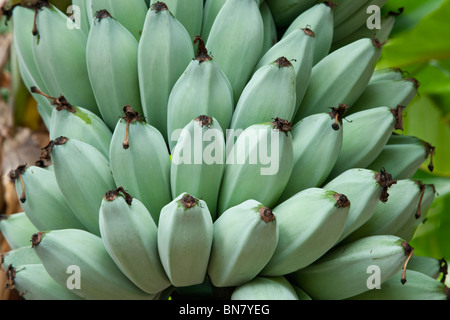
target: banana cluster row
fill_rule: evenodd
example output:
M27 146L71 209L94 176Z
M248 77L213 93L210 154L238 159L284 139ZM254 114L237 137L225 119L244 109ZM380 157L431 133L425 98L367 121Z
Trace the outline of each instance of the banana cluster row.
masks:
M27 299L167 299L176 295L246 299L407 299L414 297L446 298L449 294L444 282L443 262L432 259L410 268L412 261L419 260L409 243L436 196L435 188L412 178L428 158L433 171L434 146L417 138L401 134L404 110L418 92L419 83L395 69L374 70L395 19L392 13L384 17L378 37L366 34L367 6L383 6L386 1L270 1L242 0L148 1L74 0L74 21L46 1L11 8L16 56L23 80L38 103L38 109L51 137L35 165L21 164L11 174L23 211L0 221L1 230L13 250L1 258L11 288L16 288ZM375 267L379 270L381 290L370 290L368 269Z

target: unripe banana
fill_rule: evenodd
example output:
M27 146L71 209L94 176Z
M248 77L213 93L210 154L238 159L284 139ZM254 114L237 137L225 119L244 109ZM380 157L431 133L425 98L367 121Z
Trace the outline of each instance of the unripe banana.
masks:
M378 69L374 70L373 74L369 82L370 85L379 81L390 80L400 80L404 78L404 76L405 72L398 68L381 68L383 69Z
M14 268L8 268L6 274L8 282L5 289L15 289L21 297L27 300L83 300L82 298L75 294L65 286L61 285L51 277L42 264L27 264Z
M326 184L323 188L346 195L351 204L350 210L348 216L344 229L338 241L339 242L346 238L350 234L369 220L374 214L379 202L387 202L389 195L388 190L393 184L397 183L390 174L383 170L379 172L366 169L358 169L354 168L346 171Z
M394 108L398 105L408 106L418 92L419 82L413 78L403 78L400 80L391 80L379 81L375 83L369 84L365 90L353 105L349 113L353 113L372 108L383 106Z
M427 301L434 300L450 300L450 292L449 288L439 281L420 272L409 270L408 273L408 281L403 285L398 280L399 273L395 275L390 279L384 283L382 285L380 289L373 289L358 295L349 298L348 300L416 300L414 301L421 300Z
M99 112L89 79L86 63L86 47L87 37L81 29L67 27L68 17L62 12L52 5L48 4L47 2L41 1L41 8L37 9L36 22L37 29L34 37L32 49L37 65L39 71L48 91L49 95L54 96L64 95L69 101L75 105L82 106L99 116Z
M190 286L200 284L205 281L213 240L213 221L206 202L196 198L186 193L182 193L161 210L160 221L158 227L158 250L161 261L165 271L172 284L176 287Z
M440 259L432 258L434 257L413 255L407 265L407 270L411 270L419 272L425 274L434 279L439 280L443 283L445 283L446 277L448 273L448 263L444 258Z
M378 40L374 39L364 38L343 47L329 54L313 67L310 81L304 97L295 118L294 123L307 116L315 113L326 112L329 107L334 106L338 103L347 104L350 109L352 105L364 91L373 73L376 63L380 57L382 45Z
M294 114L295 115L305 94L309 83L312 70L315 38L315 34L311 29L305 28L292 30L292 32L286 37L280 40L263 55L254 69L254 75L261 67L272 64L281 57L287 58L294 68L295 74L295 96L296 100Z
M263 66L256 71L245 87L238 101L232 117L230 128L233 130L246 129L252 125L263 123L270 119L277 117L291 121L293 117L296 107L296 74L293 66L289 60L284 57L279 57L271 63Z
M124 117L118 121L112 137L109 159L112 173L115 181L118 186L122 186L125 190L143 203L148 209L156 224L158 224L160 209L172 200L170 185L170 170L171 162L165 141L161 133L154 127L144 121L140 114L134 111L129 105L124 107Z
M49 159L51 157L56 179L62 193L67 203L74 213L89 232L98 235L100 234L98 221L99 211L104 194L109 190L115 189L116 185L107 159L94 147L84 142L78 140L65 137L60 137L55 140L51 140L49 144L43 151L41 157Z
M35 233L39 231L37 227L33 225L29 218L27 216L25 212L19 212L14 214L6 215L0 215L0 231L6 241L11 249L15 249L26 246L30 246L30 236Z
M32 245L47 271L54 280L65 288L70 281L70 272L67 270L76 270L75 273L79 279L75 282L74 287L71 292L85 299L92 300L150 300L155 296L144 292L138 288L123 274L109 255L105 247L101 238L89 232L77 229L63 229L37 233L32 236Z
M201 33L203 14L203 0L192 0L188 1L182 0L165 0L164 2L177 20L180 21L185 28L189 32L190 39L194 39L194 37L199 36ZM158 0L151 0L150 4L154 4Z
M89 77L99 110L104 121L112 131L121 115L123 106L127 104L132 105L136 111L142 113L138 78L137 59L138 43L133 35L111 15L105 10L99 10L94 19L88 36L86 50L86 60Z
M277 43L278 39L278 33L276 25L273 16L269 7L265 1L262 1L259 8L263 22L264 30L264 37L263 44L262 55L266 53L271 47Z
M216 219L217 203L226 160L226 146L223 132L219 124L215 118L202 115L188 123L181 132L180 137L172 153L172 159L170 175L172 197L174 198L185 192L204 201L207 205L212 217L213 221Z
M337 5L333 13L334 17L334 25L337 26L343 22L349 19L358 9L363 8L361 7L367 8L367 2L370 0L362 0L358 1L350 0L335 0L332 2Z
M101 152L104 156L108 156L112 134L110 129L98 115L85 108L72 105L63 95L55 98L48 95L36 87L32 87L31 92L37 95L45 97L51 101L51 105L54 106L51 116L49 126L49 138L53 140L61 136L65 136L85 142L91 145Z
M341 235L344 229L350 208L350 203L345 195L340 194L320 188L310 188L301 191L275 207L273 210L276 216L279 230L279 240L274 254L260 274L266 276L279 276L291 273L309 265L319 258L334 246Z
M293 124L283 119L275 118L273 122L253 125L242 131L234 143L235 132L227 136L227 157L224 174L219 195L218 208L218 216L226 210L249 199L253 199L261 202L268 207L274 206L288 182L293 166L293 150L292 137L290 131ZM270 157L268 156L270 148Z
M258 276L250 281L235 288L231 296L231 300L300 300L295 289L284 276L270 277L264 277Z
M88 35L90 28L91 20L90 22L91 16L88 15L88 9L87 7L89 3L89 0L73 0L71 1L72 5L73 6L66 9L72 13L72 17L76 25L76 27L81 28L82 31L87 35ZM68 9L70 8L71 10ZM79 18L78 20L76 19Z
M99 225L102 239L106 249L111 257L122 272L138 287L145 292L152 294L157 294L170 286L170 282L165 273L159 258L157 239L158 235L158 229L149 212L142 202L127 193L121 187L115 190L108 191L103 199L99 213Z
M143 115L147 118L148 123L157 128L163 135L167 142L167 124L168 102L171 91L176 82L183 73L191 61L194 56L194 52L193 45L188 33L181 23L173 16L167 7L163 2L157 2L151 6L146 17L141 38L139 42L138 53L138 74Z
M301 120L291 129L294 149L294 162L293 169L288 182L278 202L286 200L298 192L308 188L320 186L328 176L336 162L342 145L343 134L342 125L342 119L347 109L347 105L341 105L337 108L332 108L331 112L312 115Z
M222 287L239 286L251 280L256 277L271 258L277 246L279 234L277 221L273 212L259 202L254 200L247 200L236 206L232 207L223 213L214 223L214 235L211 252L211 256L208 267L208 274L213 285L217 287Z
M262 17L258 5L255 0L227 0L220 10L211 28L211 30L207 39L206 46L217 63L227 77L233 89L233 95L236 103L237 102L256 65L262 54L264 37L264 27Z
M10 250L4 253L0 253L0 259L1 267L4 271L8 271L9 265L15 268L22 265L35 264L41 264L40 258L36 254L36 253L30 244L29 245Z
M40 230L45 230L75 228L84 229L83 225L78 219L66 202L64 197L58 185L54 172L40 167L34 166L21 165L16 169L10 172L9 177L15 181L15 188L22 208L32 223Z
M321 60L327 55L329 54L332 44L334 27L334 22L333 11L336 5L330 1L325 1L321 3L318 3L301 14L292 22L283 34L282 39L286 38L290 33L299 28L311 28L315 34L315 40L313 66Z
M290 280L301 287L312 299L329 300L339 300L349 298L370 290L369 284L370 278L370 271L373 266L378 270L379 282L381 286L387 281L392 278L399 283L407 281L408 274L405 270L406 265L414 250L407 242L400 238L390 235L380 235L361 239L348 244L333 248L318 260L309 266L292 274L289 275ZM397 273L403 269L402 275Z
M202 38L207 39L208 39L211 28L220 10L223 6L226 1L227 0L205 0L202 26L202 30L201 34Z
M387 143L377 157L367 168L368 169L376 170L380 168L384 168L391 173L394 179L411 179L429 157L430 161L428 165L428 170L433 171L434 167L433 162L433 156L435 151L435 147L419 138L413 136L392 134Z
M142 26L143 26L148 8L144 0L130 0L126 1L108 0L86 0L86 5L89 18L90 16L91 28L92 26L93 20L99 10L106 9L114 17L126 28L127 28L134 37L139 41L142 33Z
M343 140L340 152L335 164L328 178L329 181L343 172L352 168L365 168L373 162L381 152L392 134L394 130L403 130L403 123L402 114L404 107L399 105L395 109L387 107L381 107L360 111L345 117L343 124ZM377 171L381 169L377 167Z
M266 0L266 1L270 8L274 17L277 27L285 27L289 26L296 17L308 9L315 5L316 1L314 0Z
M177 130L181 130L193 119L201 115L207 115L216 119L222 128L229 128L234 110L234 100L232 88L227 78L215 61L208 53L201 38L197 37L193 41L198 44L198 51L195 59L190 63L185 71L177 81L174 86L169 96L168 105L167 121L169 145L172 151L177 141L172 139L172 134Z

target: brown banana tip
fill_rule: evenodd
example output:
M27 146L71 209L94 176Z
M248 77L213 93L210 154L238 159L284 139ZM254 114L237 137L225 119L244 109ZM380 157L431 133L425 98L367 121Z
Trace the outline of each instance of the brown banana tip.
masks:
M183 208L189 209L195 206L198 202L198 201L196 198L189 194L185 194L180 200L179 202L185 207Z
M205 115L201 115L196 118L195 119L196 123L202 127L206 127L210 128L211 125L213 120L212 117Z
M6 273L5 271L6 280L5 289L13 289L15 288L15 284L14 280L16 275L16 269L10 264L7 268Z
M212 60L212 58L208 53L208 51L205 45L205 43L201 36L195 36L193 41L194 45L197 45L198 44L197 54L195 58L197 60L201 63L211 60Z
M95 17L99 23L102 19L109 18L113 18L107 9L102 9L98 11L97 10Z
M350 206L350 202L346 195L341 194L337 193L336 193L335 192L334 197L336 201L336 206L339 208L344 208Z
M329 112L330 117L334 120L334 123L332 124L332 128L336 131L340 129L340 125L342 124L342 120L346 111L348 110L349 106L346 104L339 104L338 107L331 107L331 112Z
M116 189L112 190L110 190L105 194L104 199L105 200L110 202L116 200L119 195L120 197L120 192L128 205L131 205L133 200L133 197L128 193L125 190L122 186L120 186Z
M160 11L168 10L168 9L167 5L164 2L158 1L151 6L151 10L153 10L157 13L162 12Z
M307 27L303 28L302 29L306 35L314 38L316 37L315 32L309 27L311 26L305 26Z
M418 184L420 192L420 196L419 201L415 215L415 218L418 219L421 217L421 206L422 202L425 192L426 187L424 183L421 181L416 180L414 181Z
M407 258L403 266L403 269L401 277L401 283L404 284L407 282L406 277L406 271L407 265L412 256L414 252L414 249L408 242L404 241L401 244L404 250L404 252L407 257Z
M396 108L391 108L390 110L395 119L396 122L395 123L394 129L403 131L403 111L405 110L406 106L399 105L398 104Z
M325 1L323 2L326 6L331 7L329 8L333 11L334 8L339 6L338 5L338 4L334 2L330 1Z
M389 197L388 190L392 185L397 183L397 180L393 179L391 174L387 173L385 169L383 167L380 171L375 174L375 180L379 183L382 188L382 191L380 195L380 201L385 202L387 202Z
M43 235L46 233L44 232L40 232L33 234L31 238L32 248L34 248L38 246L41 243Z
M283 132L287 134L292 128L293 124L293 123L287 120L276 117L276 118L271 119L273 120L271 123L274 129Z
M258 210L260 214L261 219L266 223L268 223L274 220L275 219L275 215L274 215L272 210L266 207L262 206L258 208Z
M280 68L288 67L292 66L292 64L287 58L283 56L284 57L280 57L274 61L275 65L276 65Z

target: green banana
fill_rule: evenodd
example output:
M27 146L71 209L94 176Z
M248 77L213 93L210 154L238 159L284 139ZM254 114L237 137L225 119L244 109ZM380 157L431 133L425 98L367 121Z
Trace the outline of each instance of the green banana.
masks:
M263 22L264 30L264 36L262 54L265 54L271 47L277 43L278 39L278 31L272 14L269 7L265 1L262 1L259 8Z
M74 287L71 292L82 298L89 300L149 300L156 296L144 292L138 288L123 274L109 255L100 237L86 231L77 229L61 229L33 234L32 239L32 245L46 270L53 279L62 286L66 288L71 279L70 271L74 266L72 274L78 280L71 283Z
M315 5L316 1L314 0L266 0L267 3L271 10L274 17L275 22L278 27L285 27L289 26L296 17L314 5Z
M39 231L37 227L33 225L29 218L27 216L25 212L19 212L14 214L6 215L0 215L0 231L2 235L8 244L11 249L15 249L26 246L30 246L30 236L35 233Z
M241 129L244 130L252 125L265 122L269 119L277 117L291 121L296 109L296 74L293 66L287 58L280 57L271 63L263 66L255 72L245 87L238 101L234 112L231 121L230 129L235 130Z
M99 211L104 194L109 190L115 189L116 185L112 174L108 160L94 147L82 141L65 137L59 137L52 141L44 148L41 157L44 159L51 159L57 183L67 203L77 217L85 227L89 231L96 235L100 234L98 221Z
M217 287L222 287L239 286L251 280L257 276L270 259L274 252L278 242L279 232L275 214L271 210L255 200L247 200L237 205L230 208L223 213L214 223L214 230L210 261L208 265L208 275L213 285Z
M294 115L296 114L302 100L308 87L311 75L313 62L313 55L315 47L315 34L311 29L305 28L299 28L292 31L287 37L282 39L269 49L260 59L254 70L253 76L255 76L256 72L264 66L272 64L281 57L287 58L294 68L295 74L295 96L296 100L295 105Z
M430 158L428 169L432 172L434 168L433 161L433 156L435 151L435 147L428 143L414 136L393 134L389 139L378 156L372 163L367 166L368 169L376 170L380 168L384 168L391 173L394 179L411 179L428 158Z
M162 265L172 284L176 287L190 286L200 284L205 281L213 240L213 221L206 202L183 192L161 210L160 221L158 228L158 250Z
M183 73L191 61L194 56L194 52L193 45L188 33L181 23L173 16L167 7L163 2L157 2L151 6L147 14L138 48L138 75L140 90L140 94L143 111L143 115L147 118L148 123L157 128L163 135L167 142L167 116L168 102L171 91L176 82Z
M354 168L344 172L323 186L324 189L340 193L346 195L351 204L350 210L348 216L344 229L337 243L341 242L346 237L365 223L373 216L379 202L387 202L389 195L388 191L397 181L392 179L392 176L384 170L378 172L366 169L358 169Z
M108 191L102 201L99 213L99 224L102 240L107 251L120 270L138 287L143 291L152 294L156 294L168 288L171 284L161 264L159 257L157 240L158 234L158 229L149 212L142 202L128 194L121 186L117 189Z
M181 132L180 137L172 153L172 159L170 175L170 183L173 199L184 192L188 193L204 201L207 205L213 220L216 220L217 202L220 188L225 166L226 154L226 146L223 132L219 124L215 118L204 116L199 116L186 125Z
M390 80L400 80L404 78L405 74L405 72L399 68L383 68L381 69L375 69L371 78L369 82L369 85L375 83L379 81Z
M346 196L334 192L319 188L308 188L294 195L287 200L276 206L273 210L276 216L279 230L279 239L275 252L260 274L266 276L279 276L291 273L303 268L311 264L333 247L343 232L351 205Z
M270 277L264 277L258 276L248 282L236 287L231 296L231 300L300 300L295 289L284 276Z
M88 7L87 9L88 0L72 0L71 2L73 7L69 7L67 11L71 11L67 13L71 13L75 24L77 28L81 28L82 31L87 35L88 35L90 28L91 21L90 20L90 16L88 16Z
M44 97L51 101L51 105L54 106L51 116L49 126L49 139L53 140L61 136L65 136L85 142L93 146L105 156L108 156L112 134L110 129L98 115L82 107L72 105L64 96L52 97L35 87L29 88L33 94Z
M41 264L40 260L31 246L27 245L28 246L19 247L0 254L1 267L4 271L8 270L8 267L11 266L15 268L22 265L35 264Z
M387 80L369 84L362 94L352 106L349 114L381 106L386 106L394 109L397 105L408 106L416 95L420 84L416 79L410 78L403 78L400 80Z
M399 274L394 275L391 279L382 284L381 289L374 289L349 298L348 300L429 300L450 300L450 292L449 288L439 281L427 275L417 271L409 270L408 273L408 280L404 285L399 282L398 279Z
M142 32L142 26L143 26L148 8L144 0L130 0L126 1L108 0L86 0L86 6L88 14L90 18L91 26L92 27L93 20L99 10L105 9L114 17L139 41Z
M294 162L293 169L288 182L278 202L287 200L287 199L302 190L312 187L318 187L323 183L330 173L338 157L342 144L343 136L342 123L342 119L347 109L347 105L341 105L337 108L332 108L331 112L312 115L305 118L296 123L291 130L294 149Z
M94 96L89 79L86 63L86 47L87 37L81 29L71 28L67 27L67 16L57 8L41 0L42 8L37 9L36 20L37 32L33 40L32 47L33 54L40 74L48 90L49 95L56 96L64 95L72 103L83 107L98 115L100 114Z
M248 199L253 199L261 202L270 207L274 206L288 182L293 166L293 150L292 137L290 131L293 124L283 119L275 118L273 122L253 125L242 131L234 143L234 133L227 136L227 155L225 168L218 201L218 216L226 210ZM270 148L270 157L268 156Z
M175 17L179 21L180 21L185 28L189 32L190 39L194 39L194 37L199 36L201 33L203 14L203 0L193 0L189 1L179 0L165 0L164 2ZM151 0L150 4L154 4L158 0Z
M405 267L414 250L407 242L400 238L390 235L378 235L364 238L332 249L314 263L305 268L295 272L289 275L289 280L301 287L312 299L325 300L339 300L349 298L370 290L369 282L370 280L370 271L373 266L378 270L379 282L381 286L390 279L394 279L399 283L406 281ZM402 275L396 274L403 269Z
M9 289L15 289L19 294L22 297L26 300L84 300L66 287L61 285L52 278L46 270L43 264L25 264L15 268L9 267L6 273L8 282L6 288Z
M362 0L358 1L350 0L334 0L333 2L336 6L333 13L334 17L334 25L337 26L351 18L353 14L359 10L357 9L363 8L367 8L369 0Z
M202 38L196 37L193 42L198 44L198 51L195 59L190 63L185 71L177 81L174 86L170 94L168 102L167 119L168 136L170 149L173 150L177 140L172 140L172 135L177 130L181 130L193 119L200 115L207 115L216 119L222 128L229 128L234 110L234 100L232 88L227 78L215 61L208 53Z
M10 172L9 177L15 181L15 189L20 201L20 205L32 223L40 230L75 228L83 229L84 227L67 204L57 182L53 171L35 166L22 165Z
M88 36L86 48L86 60L89 77L99 110L103 120L111 130L114 130L116 124L122 113L123 106L127 104L132 105L135 110L142 113L138 78L137 59L138 43L131 33L105 10L101 10L97 12ZM110 67L113 64L114 68Z
M165 141L161 133L154 127L144 121L140 115L129 106L124 106L124 117L118 121L112 137L109 158L111 170L115 181L118 186L122 186L125 190L143 203L148 209L156 224L158 224L160 209L172 200L170 185L170 170L171 162Z
M381 107L360 111L345 117L343 124L343 140L340 152L335 164L328 178L330 180L347 170L353 168L365 168L373 162L382 151L388 140L395 130L403 130L403 122L402 115L404 107L399 105L395 108Z
M201 36L204 39L208 39L211 28L220 10L223 6L226 1L227 0L205 0L203 14L203 18Z
M219 11L207 39L206 46L215 60L230 82L233 89L233 94L236 104L256 65L262 54L264 38L264 28L263 21L259 7L255 0L228 0Z
M363 92L367 86L381 53L382 45L375 39L364 38L356 41L337 50L329 54L313 67L310 81L304 97L295 118L294 123L309 115L326 111L329 107L334 106L338 103L347 104L350 109L352 105Z
M335 7L334 3L330 1L326 1L324 2L318 3L301 14L292 22L283 34L282 39L286 38L290 33L299 28L311 28L315 34L315 40L313 65L317 64L317 63L329 54L332 45L334 26L334 22L333 11Z
M443 283L445 283L446 277L448 273L448 265L447 261L443 258L441 259L437 259L432 257L426 256L413 255L407 265L407 270L411 270L415 271L420 272L434 279L439 280Z

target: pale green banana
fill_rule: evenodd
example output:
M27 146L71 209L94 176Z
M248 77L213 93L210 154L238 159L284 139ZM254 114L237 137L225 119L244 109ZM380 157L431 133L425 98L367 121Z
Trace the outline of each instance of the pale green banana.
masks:
M309 28L313 30L315 34L315 40L313 66L321 60L327 55L329 54L332 44L334 27L334 22L333 11L335 7L334 2L326 1L321 3L318 3L301 14L292 22L283 34L282 39L286 38L290 33L299 28Z
M138 76L137 61L138 43L131 33L124 27L112 16L106 10L102 10L97 13L94 19L88 36L86 50L86 60L89 77L99 110L103 120L112 131L121 115L123 107L128 104L132 106L137 111L142 113Z
M264 30L264 36L262 54L265 54L271 47L277 43L278 39L278 34L276 25L272 14L269 7L264 0L260 5L260 11L263 22Z
M121 187L117 189L108 191L102 201L99 213L99 224L101 235L105 248L120 270L138 287L143 291L152 294L156 294L168 288L171 284L161 264L159 257L157 240L158 234L158 228L149 212L143 203L126 192Z
M37 227L33 225L29 218L27 216L25 212L19 212L14 214L4 215L0 215L0 231L2 235L8 244L11 249L15 249L26 246L30 246L30 239L31 235L39 231Z
M91 26L92 27L93 20L97 12L98 11L104 9L108 10L112 16L116 18L124 27L128 29L133 36L139 41L142 31L142 26L143 26L148 8L144 0L130 0L126 1L108 0L86 0L86 6L88 14L90 18Z
M384 168L391 173L394 179L411 179L428 158L430 158L428 169L432 172L434 168L433 161L433 156L435 151L435 147L426 142L421 139L413 136L393 134L389 139L387 143L374 161L366 167L369 169L378 170Z
M270 8L274 17L274 19L278 27L286 27L299 15L314 5L315 5L316 1L314 0L266 0L266 1Z
M58 185L54 172L40 167L22 165L10 172L9 176L15 180L15 188L22 208L32 223L40 230L45 230L74 228L84 229L83 225L76 216L67 204L63 195Z
M257 3L253 0L227 0L219 12L212 26L206 42L206 46L210 52L211 55L227 77L233 89L233 95L236 103L237 102L256 65L262 54L264 38L264 29L263 20Z
M343 47L329 54L313 67L310 81L304 97L295 118L294 123L307 116L316 113L325 112L328 108L342 104L347 104L350 109L352 105L364 91L373 73L376 63L380 56L382 47L380 43L375 39L364 38Z
M370 219L374 214L379 202L384 202L388 201L389 194L387 190L398 181L392 179L392 176L384 170L378 172L366 169L358 169L350 169L341 174L326 184L323 188L346 195L351 204L350 210L348 216L344 229L338 241L340 242Z
M115 189L116 185L111 170L108 160L94 147L84 142L78 140L65 137L60 137L54 140L51 140L48 146L42 151L42 158L51 158L57 183L67 203L74 213L89 232L98 235L100 234L98 221L99 211L104 194L109 190Z
M220 287L239 286L251 280L257 276L270 259L274 252L278 242L279 232L276 217L272 211L256 200L247 200L225 211L214 223L214 234L210 260L208 266L208 274L213 286Z
M407 242L400 238L390 235L380 235L360 239L351 243L333 248L318 260L309 266L303 269L289 275L289 279L302 288L312 299L327 300L339 300L349 298L370 290L369 283L371 274L369 268L376 266L379 271L378 275L381 286L390 279L399 283L404 282L408 277L408 273L406 273L406 279L403 271L401 275L397 273L405 268L408 259L412 254L414 250Z
M294 115L296 114L302 100L308 87L311 75L313 63L315 37L315 33L311 30L306 28L300 29L300 28L292 31L287 37L282 39L269 49L261 58L255 68L253 75L264 66L272 64L281 57L287 58L294 68L295 74L295 96L296 100L295 105Z
M300 191L312 187L318 187L323 183L330 173L337 160L342 144L343 136L342 123L342 119L348 107L342 104L339 108L332 108L331 113L322 113L309 116L299 121L291 130L294 149L294 162L293 169L288 182L279 200L283 201Z
M86 47L87 37L81 29L72 28L68 28L68 17L62 12L55 7L47 4L37 11L36 19L37 33L33 40L32 50L39 71L48 91L49 95L57 97L63 95L72 103L78 106L82 106L87 109L98 115L99 111L94 96L89 79L86 63Z
M296 75L294 67L286 57L279 57L270 64L264 65L255 72L243 90L231 119L230 129L235 130L244 130L253 125L263 123L270 119L277 117L291 121L296 110Z
M211 28L220 10L223 6L226 1L227 0L205 0L204 8L203 13L203 18L201 35L203 39L208 39Z
M170 177L172 196L174 198L185 192L204 201L207 205L213 221L216 219L217 203L220 188L225 166L226 156L226 146L223 131L216 119L206 116L200 116L189 122L181 132L179 139L172 153L172 159Z
M400 80L404 78L405 74L405 72L399 68L381 68L383 69L378 69L374 70L373 74L369 82L369 85L375 83L379 81L390 80Z
M260 274L266 276L279 276L291 273L309 265L318 259L329 250L333 247L343 232L351 205L346 196L328 190L317 188L308 188L294 195L287 200L276 206L273 210L276 217L279 230L279 239L275 252Z
M0 254L1 267L5 272L10 265L15 268L22 265L35 264L42 264L39 258L36 254L34 250L31 246L31 244L26 245L28 246L19 247Z
M235 288L231 296L231 300L300 300L295 289L284 276L270 277L264 277L258 276L250 281Z
M82 298L90 300L150 300L155 296L144 292L137 287L123 274L109 255L100 237L86 231L77 229L62 229L36 233L32 237L32 245L46 270L53 279L62 286L66 288L70 281L71 275L69 267L77 267L72 270L72 275L78 277L78 281L72 282L73 287L72 292Z
M334 18L334 25L337 26L347 20L361 8L367 8L369 0L361 0L357 1L351 0L335 0L332 2L337 5L333 12Z
M61 136L65 136L85 142L91 145L101 152L106 157L108 156L112 134L110 129L98 115L85 108L73 105L67 100L65 96L52 97L38 89L40 88L33 87L29 90L36 96L42 96L50 100L52 106L54 106L51 116L49 126L49 139L53 140Z
M448 265L447 261L443 258L441 259L437 259L429 256L425 256L413 255L407 265L407 270L411 270L415 271L420 272L434 279L439 280L443 283L445 283L446 278L448 271Z
M365 168L373 162L382 151L388 140L391 136L394 130L403 130L402 114L404 107L399 105L395 109L387 107L381 107L360 111L345 117L343 124L343 140L340 152L335 164L328 178L328 181L345 171L352 168ZM382 168L377 168L376 171L380 170Z
M449 288L439 281L427 275L417 271L410 270L407 272L408 276L408 281L403 285L398 279L400 272L384 283L382 284L380 289L373 289L361 294L349 298L348 300L403 300L401 301L412 300L417 301L422 300L426 301L439 300L450 300L450 292Z
M109 159L112 173L117 186L122 186L125 190L143 203L148 209L156 224L158 224L160 209L172 200L170 185L170 172L171 160L162 134L154 127L143 120L140 115L133 110L129 105L124 108L124 117L118 121L112 137Z
M168 102L172 88L188 66L194 56L193 44L188 33L181 23L173 16L165 4L161 2L157 2L151 6L147 14L138 48L138 74L143 115L147 118L148 123L158 129L163 135L167 142L167 124Z
M227 78L215 61L208 53L201 38L195 38L194 43L198 43L198 51L195 59L189 64L187 68L175 84L170 94L168 102L167 121L168 135L170 150L175 146L177 139L173 140L172 136L176 130L181 130L191 121L200 115L206 115L215 118L219 123L220 127L224 128L229 128L234 110L234 100L232 88Z
M203 0L192 0L188 1L182 0L165 0L164 2L177 20L181 22L190 35L190 39L194 39L194 37L201 35L202 24L203 14ZM151 0L150 4L154 4L158 0Z
M14 289L18 292L20 296L26 300L83 300L82 298L72 292L71 290L55 281L46 270L43 264L26 264L18 266L17 268L9 268L6 273L8 281L7 285L7 289Z
M72 6L67 9L68 13L72 15L76 28L80 28L86 35L88 35L90 28L91 20L90 22L91 17L89 16L88 15L88 8L87 6L89 2L89 0L71 0Z
M213 240L213 221L206 202L186 193L182 193L169 203L161 210L160 221L158 227L158 250L161 262L167 275L171 282L175 287L182 287L200 284L205 281Z
M218 216L226 210L249 199L260 201L270 208L274 206L288 182L293 166L293 150L292 137L290 131L292 123L276 117L273 122L253 125L242 131L234 143L234 133L227 136L227 155L225 169L218 200Z

